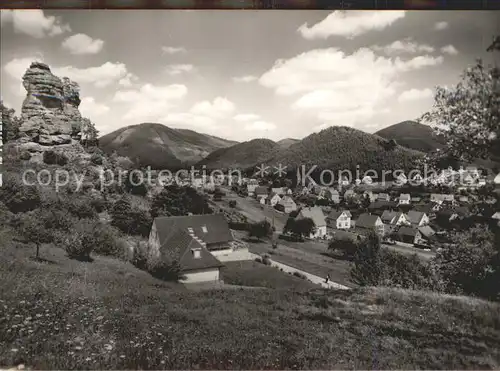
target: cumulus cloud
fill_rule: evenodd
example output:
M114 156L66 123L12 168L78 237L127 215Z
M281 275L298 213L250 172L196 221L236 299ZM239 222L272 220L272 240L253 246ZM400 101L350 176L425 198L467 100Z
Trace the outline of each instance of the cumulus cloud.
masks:
M84 68L79 68L71 66L50 66L53 74L61 78L67 77L80 84L90 83L97 87L104 87L117 82L130 75L124 63L119 63L107 62L100 66ZM22 77L32 62L37 61L43 62L43 55L34 56L19 58L15 58L8 62L4 67L6 74L16 80L21 81Z
M26 71L30 66L32 62L38 61L39 62L43 62L44 58L40 53L39 55L26 57L22 58L15 58L10 61L4 65L4 69L5 73L14 79L21 81L22 77Z
M400 102L405 102L418 100L422 99L431 98L433 97L433 91L428 88L427 88L419 90L420 89L411 89L404 91L399 95L398 100Z
M449 45L445 46L440 49L442 53L448 54L451 55L456 55L458 54L458 50L452 45Z
M319 121L336 121L344 125L362 121L380 113L380 107L386 99L394 95L399 85L398 80L401 73L442 63L443 57L419 56L408 59L382 57L375 55L372 50L365 48L359 50L349 55L335 48L310 50L287 60L278 60L272 68L261 76L259 83L274 90L276 94L287 96L298 96L292 104L292 109L303 113L315 115Z
M4 65L3 69L7 76L11 77L15 81L12 87L12 93L17 96L22 97L26 95L26 91L22 83L22 78L27 69L30 67L31 63L37 61L42 63L44 59L42 53L37 55L28 57L20 58L15 58L10 61Z
M100 39L93 39L85 34L80 33L71 36L65 39L62 44L62 47L67 50L74 55L96 54L101 51L104 45L104 41Z
M429 45L423 44L419 44L415 42L410 39L406 39L402 40L397 40L392 43L385 46L378 46L376 45L371 48L377 51L382 51L386 54L391 55L398 54L409 53L413 54L421 52L426 53L431 53L435 51L435 48Z
M401 71L408 71L420 69L425 67L429 67L439 65L443 63L444 59L442 56L435 57L427 55L422 56L418 56L409 60L404 61L399 59L395 59L395 68Z
M434 29L439 31L448 28L448 23L444 21L442 21L435 23L434 28Z
M163 117L160 121L167 124L176 124L176 126L181 126L190 127L198 129L213 129L217 127L215 120L213 118L201 115L194 114L190 112L182 112L180 113L170 113Z
M252 75L244 75L246 76L237 77L233 77L233 81L239 83L248 83L257 80L257 77Z
M225 98L221 97L216 97L212 102L208 101L204 101L196 103L191 109L191 113L199 115L204 115L208 117L215 118L226 118L234 112L236 108L234 103Z
M191 72L194 70L194 66L191 64L172 64L167 66L165 70L168 74L173 76L175 75L179 75L185 73Z
M169 113L159 120L168 124L174 124L178 126L188 127L196 129L203 129L215 132L222 127L220 123L232 115L236 108L234 104L226 98L218 97L211 102L207 100L194 104L188 112L173 112Z
M97 87L106 87L113 83L120 81L123 77L127 76L128 72L125 64L116 62L106 62L100 66L84 68L79 68L71 66L53 67L52 70L55 75L61 77L67 77L74 81L78 82L79 84L83 84L87 83L95 85Z
M93 118L93 117L102 115L108 112L111 109L107 105L96 102L93 97L87 96L82 99L79 108L80 111L84 117Z
M238 114L233 117L233 118L235 121L246 122L251 121L255 121L260 119L260 116L255 114Z
M264 121L254 121L256 122L249 123L245 125L244 129L247 131L271 131L276 129L276 125L272 123Z
M138 81L138 77L135 75L131 73L127 73L127 75L122 78L118 81L118 84L125 87L129 87L133 85L134 83L134 82Z
M386 28L405 16L405 11L386 11L382 12L368 11L334 11L321 21L310 27L305 23L299 27L298 31L305 39L326 39L331 36L340 36L352 38L371 31L378 31Z
M187 50L183 47L179 47L163 46L161 49L164 54L172 54L185 53L186 51Z
M62 34L62 33L71 31L69 24L63 24L59 17L51 16L45 16L43 10L37 9L21 10L1 10L1 19L0 21L3 28L7 23L12 23L15 32L25 34L35 38L43 38L47 36L51 37Z
M145 84L139 89L117 91L112 100L118 103L126 103L129 108L123 118L127 120L134 120L138 121L143 120L156 120L177 104L186 95L188 90L185 85L176 84L165 86L157 86L150 84Z

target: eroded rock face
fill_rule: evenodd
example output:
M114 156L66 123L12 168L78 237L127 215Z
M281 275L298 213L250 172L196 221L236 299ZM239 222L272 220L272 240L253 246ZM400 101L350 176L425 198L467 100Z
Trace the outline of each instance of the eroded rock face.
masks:
M82 117L78 109L80 103L79 88L78 84L66 78L61 79L53 74L48 65L40 62L33 62L23 77L23 85L27 92L27 96L23 103L21 113L22 124L19 131L27 136L30 141L48 146L66 144L71 142L72 137L76 138L81 129L82 123Z

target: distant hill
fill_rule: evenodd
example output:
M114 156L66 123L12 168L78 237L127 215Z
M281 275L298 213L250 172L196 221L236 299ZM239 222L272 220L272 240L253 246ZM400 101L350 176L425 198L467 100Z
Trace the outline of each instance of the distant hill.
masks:
M282 148L287 148L293 144L300 142L300 140L298 139L289 138L285 138L277 142L278 145Z
M266 139L255 139L245 142L236 144L230 147L216 150L198 163L197 165L204 165L209 169L225 169L232 168L247 169L263 162L269 158L280 149L280 145L272 140Z
M405 121L385 128L375 133L383 138L395 140L399 145L412 149L428 153L443 147L445 143L443 139L435 135L434 131L430 126L421 124L413 121Z
M116 151L119 155L126 156L139 165L157 168L181 167L187 164L195 164L213 151L233 145L237 142L227 140L205 134L201 134L191 130L170 128L161 124L151 123L144 123L119 129L100 138L99 145L104 152L110 154Z
M391 147L390 142L378 136L347 127L332 127L311 135L284 148L280 144L267 139L258 139L237 144L231 147L217 150L198 163L198 165L205 165L209 168L239 168L243 170L252 168L262 163L273 165L281 164L291 171L301 165L311 166L316 164L319 168L337 170L350 169L355 171L358 164L363 172L370 169L379 171L383 170L410 169L414 160L422 156L422 152L411 150L398 145Z
M422 156L421 152L408 149L397 145L393 148L388 141L376 135L368 134L359 130L347 127L331 127L311 135L285 149L281 149L265 163L286 165L290 169L302 165L310 166L315 165L323 169L339 170L348 169L355 170L357 165L364 171L371 169L378 171L385 170L408 169L414 160Z

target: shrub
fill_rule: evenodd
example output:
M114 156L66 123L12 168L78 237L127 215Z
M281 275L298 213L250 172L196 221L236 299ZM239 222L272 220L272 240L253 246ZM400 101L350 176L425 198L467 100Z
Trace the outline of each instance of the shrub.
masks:
M230 202L229 200L229 205L231 208L235 208L237 204L236 200L231 200Z
M345 238L339 239L334 239L328 244L328 249L334 252L338 252L342 253L343 257L350 259L354 258L355 255L359 247L359 243L353 239Z
M258 240L265 237L269 237L272 233L271 225L267 220L256 223L250 224L248 231L248 234L250 238L254 237Z
M62 153L58 153L54 151L50 150L49 151L45 151L43 155L43 160L45 164L52 165L58 165L63 166L67 164L68 162L68 158Z
M103 157L96 153L93 153L90 159L91 162L96 165L102 165L103 163Z
M293 272L293 275L299 278L303 279L307 279L306 275L297 271Z
M94 249L100 242L101 237L99 232L95 233L100 227L100 223L87 220L82 220L75 226L75 230L64 239L63 246L70 258L79 260L90 261L91 259L90 255Z
M142 270L148 269L147 268L147 256L148 258L147 244L140 241L137 241L134 247L131 262L133 265Z
M86 219L84 218L92 219L97 217L96 211L88 200L85 199L83 200L68 201L67 207L68 211L75 216L81 219Z
M29 152L25 151L20 154L20 159L26 161L30 160L32 156L31 155Z
M23 184L22 180L17 177L7 173L4 177L4 183L2 187L0 187L0 199L12 213L28 212L37 209L41 203L41 198L37 188L34 186L27 186Z
M179 262L175 261L171 263L168 263L162 260L162 261L157 262L154 266L150 267L149 271L151 275L159 279L167 281L178 281L183 278L180 267Z
M271 261L270 257L267 254L262 257L262 262L263 264L271 266L270 265L272 264Z
M94 252L100 255L110 256L114 256L120 258L123 256L124 251L118 240L118 238L114 232L109 226L99 222L100 223L95 223L94 236Z

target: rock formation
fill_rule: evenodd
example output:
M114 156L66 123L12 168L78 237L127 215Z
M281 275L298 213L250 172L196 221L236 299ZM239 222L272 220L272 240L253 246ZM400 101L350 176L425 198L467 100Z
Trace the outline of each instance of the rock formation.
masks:
M37 143L43 146L52 146L72 143L72 139L76 139L81 130L83 119L78 109L80 101L78 84L66 78L61 79L53 74L48 65L38 62L33 62L23 77L23 85L27 92L27 96L22 104L21 116L22 124L20 128L21 135L25 135L24 141Z

